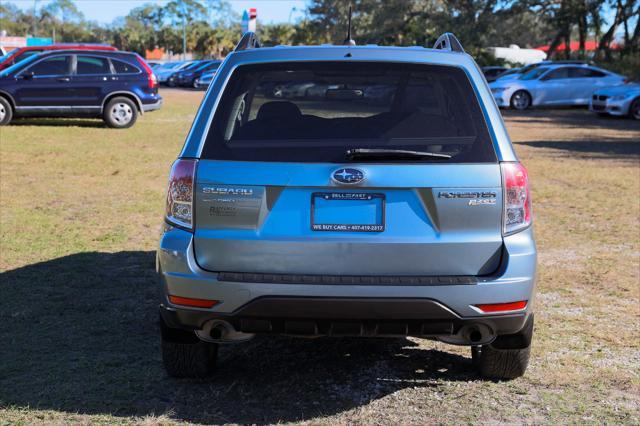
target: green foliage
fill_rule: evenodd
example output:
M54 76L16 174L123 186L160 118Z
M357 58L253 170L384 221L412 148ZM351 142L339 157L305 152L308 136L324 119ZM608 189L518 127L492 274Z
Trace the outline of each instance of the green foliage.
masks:
M516 44L522 47L532 47L550 43L554 50L562 42L577 36L580 40L595 38L603 43L597 57L613 64L620 56L609 49L608 43L616 32L624 28L625 45L624 59L619 66L633 74L634 57L640 56L639 0L351 0L310 0L304 18L295 24L258 24L258 31L264 45L342 43L346 36L349 4L353 5L353 37L359 44L404 45L431 46L440 33L450 31L456 34L468 52L476 56L482 65L497 65L501 64L481 49L488 47ZM0 2L0 28L13 35L56 36L56 41L75 42L102 42L141 53L159 46L178 55L183 51L183 31L186 31L187 51L198 57L222 57L231 50L240 37L240 18L225 0L171 0L164 4L151 2L131 10L128 15L105 27L87 21L72 0L54 0L34 13L29 7L23 11L10 3ZM563 52L556 52L556 56L568 56Z
M604 68L625 76L633 81L640 82L640 54L631 54L610 60L606 61L599 61L598 65Z

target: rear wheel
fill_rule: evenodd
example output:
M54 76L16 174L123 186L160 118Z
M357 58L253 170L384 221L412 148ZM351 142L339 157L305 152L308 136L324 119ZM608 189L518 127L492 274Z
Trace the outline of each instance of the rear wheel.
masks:
M492 344L481 346L475 346L471 348L473 366L483 378L498 380L510 380L523 376L527 368L530 357L531 343L533 331L533 315L531 315L522 331L512 335L499 336Z
M3 97L0 97L0 126L8 125L12 118L13 111L11 105L7 99Z
M520 90L515 92L512 96L510 101L511 107L517 110L524 110L528 109L531 105L531 95L527 92L523 90Z
M131 99L124 97L116 97L109 101L103 112L103 119L108 126L114 128L128 128L134 125L137 119L138 113L136 105Z
M169 328L160 320L162 338L161 343L163 365L168 375L172 377L181 378L204 378L209 376L214 372L216 364L218 351L218 344L205 342L202 341L192 332Z
M631 118L638 120L640 120L640 98L638 98L633 101L630 107L629 114Z

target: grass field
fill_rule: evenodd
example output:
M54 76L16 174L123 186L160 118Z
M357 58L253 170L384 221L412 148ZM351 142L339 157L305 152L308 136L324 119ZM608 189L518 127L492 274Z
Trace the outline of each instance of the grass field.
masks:
M0 423L245 423L374 424L487 423L583 423L639 424L640 412L640 123L628 120L600 118L582 110L538 111L504 115L517 151L530 172L533 189L536 236L540 253L535 337L531 365L525 377L505 384L483 381L471 373L468 349L415 339L385 341L348 339L336 340L255 339L249 344L223 347L218 375L210 381L179 381L166 378L160 362L154 256L162 216L165 185L170 163L180 150L202 93L166 91L164 109L141 118L133 129L121 131L104 128L100 121L60 120L24 120L0 131Z

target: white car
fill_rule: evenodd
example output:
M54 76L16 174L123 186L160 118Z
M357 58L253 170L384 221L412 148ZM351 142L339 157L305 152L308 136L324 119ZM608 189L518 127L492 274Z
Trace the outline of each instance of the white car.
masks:
M640 121L640 83L627 84L604 88L594 92L589 105L589 109L594 112L601 114L608 114L618 116L628 116Z
M596 67L585 65L550 65L538 67L512 80L503 80L499 79L489 84L498 107L509 107L519 110L524 110L533 106L561 106L588 105L594 90L601 88L623 84L626 77Z

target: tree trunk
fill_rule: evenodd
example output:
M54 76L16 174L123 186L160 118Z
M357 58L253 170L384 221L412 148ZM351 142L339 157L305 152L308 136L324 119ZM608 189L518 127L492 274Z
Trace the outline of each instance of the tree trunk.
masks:
M611 43L613 39L615 32L620 23L623 12L622 4L621 0L617 0L617 5L615 17L613 22L609 29L605 33L600 40L598 47L597 56L601 58L604 52L604 58L610 61L611 57Z
M585 9L582 9L580 15L578 22L579 36L579 52L580 58L584 58L586 55L586 51L585 53L586 48L587 26L587 13Z
M550 45L549 49L547 53L547 59L551 59L552 57L555 53L563 38L564 32L564 30L560 30L556 35L552 41Z
M638 17L635 28L628 47L629 51L633 52L640 51L640 9L634 14Z
M565 33L564 37L565 41L565 56L567 60L571 59L571 26L569 21L567 20L565 27L564 33Z

